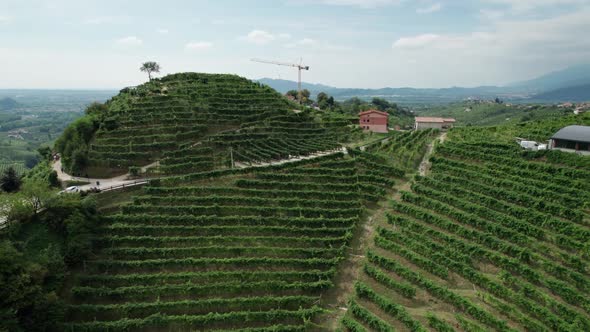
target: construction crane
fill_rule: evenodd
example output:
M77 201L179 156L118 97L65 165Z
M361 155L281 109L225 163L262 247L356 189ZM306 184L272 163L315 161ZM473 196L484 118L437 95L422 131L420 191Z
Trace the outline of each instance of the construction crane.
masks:
M285 63L287 62L272 61L259 59L253 58L255 59L251 59L251 61L262 63L279 65L281 66L285 66L298 68L298 100L301 105L302 102L301 70L309 70L310 67L302 64L302 60L301 59L299 64Z

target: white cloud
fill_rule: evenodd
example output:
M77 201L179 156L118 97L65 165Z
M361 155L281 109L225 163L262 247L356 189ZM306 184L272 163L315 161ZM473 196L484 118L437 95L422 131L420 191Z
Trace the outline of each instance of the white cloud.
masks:
M240 38L247 41L248 42L258 45L264 45L269 43L275 40L276 36L266 31L262 30L253 30L244 37Z
M93 25L97 25L110 23L114 22L114 17L110 16L105 16L103 17L97 17L89 18L84 21L85 24Z
M435 3L430 6L422 8L419 8L415 11L419 14L427 14L436 12L441 10L443 6L442 5L441 3Z
M417 36L407 37L403 37L394 42L392 46L395 49L417 49L422 48L431 44L438 40L440 36L436 34L422 34Z
M292 36L290 34L286 33L280 33L278 36L279 39L290 39Z
M12 20L11 17L5 16L0 16L0 24L6 24L10 22Z
M214 46L213 45L211 42L203 41L200 41L196 42L190 42L185 45L185 49L187 50L194 51L198 51L210 49Z
M364 8L373 8L390 5L397 5L403 2L405 0L322 0L319 2L326 5L349 6L354 6Z
M117 40L117 44L127 46L141 46L143 43L143 41L137 37L135 36L126 36L128 37L124 37Z
M480 17L481 19L494 21L502 18L505 16L505 12L499 10L485 9L481 9L480 12Z
M318 42L316 40L309 38L303 38L303 39L296 41L295 42L286 44L285 47L289 48L304 47L314 46L318 45Z
M483 0L489 3L501 5L505 5L511 8L515 12L519 13L528 11L536 9L542 7L561 6L568 5L579 5L588 4L588 0Z
M96 25L117 24L128 24L133 21L133 17L126 15L120 15L114 16L113 14L109 16L102 16L88 17L82 21L83 24L92 25Z
M161 35L165 35L169 33L169 30L168 29L160 28L161 29L157 29L157 33Z
M485 31L476 31L452 34L426 34L401 37L392 44L394 52L391 56L399 62L406 62L410 59L414 59L420 64L404 71L417 70L423 73L430 73L433 82L453 81L458 85L467 85L491 83L498 84L535 76L554 69L579 63L586 63L590 55L590 41L587 37L587 31L590 31L590 8L584 8L574 12L547 18L510 19L501 17L484 27Z

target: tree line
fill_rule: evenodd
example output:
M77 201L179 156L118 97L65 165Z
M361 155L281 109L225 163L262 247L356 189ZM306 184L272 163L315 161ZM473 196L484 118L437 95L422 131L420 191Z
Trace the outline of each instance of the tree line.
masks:
M44 160L33 169L20 176L11 168L7 169L0 178L0 220L3 224L0 228L0 314L0 331L59 331L65 315L65 305L59 294L66 280L68 268L80 265L92 251L93 243L93 236L97 223L96 203L91 197L83 198L76 194L56 194L60 185L57 175L50 167L51 151L46 148L39 151Z

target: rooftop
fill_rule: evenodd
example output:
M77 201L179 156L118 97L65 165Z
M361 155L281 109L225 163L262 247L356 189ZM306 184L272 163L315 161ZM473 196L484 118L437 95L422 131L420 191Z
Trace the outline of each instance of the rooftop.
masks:
M432 123L452 123L456 122L456 120L451 118L431 117L415 117L415 121L417 122Z
M359 113L359 115L363 115L373 113L375 113L387 116L388 114L389 113L373 109L369 109L371 110L364 111Z
M590 126L571 125L561 129L550 138L554 139L558 139L574 141L581 142L590 142Z

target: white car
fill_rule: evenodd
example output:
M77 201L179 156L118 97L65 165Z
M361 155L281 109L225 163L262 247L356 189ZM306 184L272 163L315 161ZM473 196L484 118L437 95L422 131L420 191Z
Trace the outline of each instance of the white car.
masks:
M61 191L57 194L70 193L76 193L80 191L78 186L71 186L69 187L68 187L64 190Z
M64 190L67 192L79 192L79 188L76 186L71 186L67 188Z

